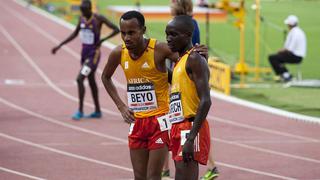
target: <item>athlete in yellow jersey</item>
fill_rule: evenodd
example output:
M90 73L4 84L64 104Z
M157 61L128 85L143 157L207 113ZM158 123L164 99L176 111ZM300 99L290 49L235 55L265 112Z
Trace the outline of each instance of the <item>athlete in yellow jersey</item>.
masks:
M168 131L169 123L157 118L169 112L169 96L168 75L165 64L165 59L178 60L178 54L171 51L166 43L162 43L152 39L147 39L143 36L146 30L144 18L142 14L136 11L128 11L121 16L120 21L120 26L121 36L124 44L116 47L111 53L102 75L102 81L107 91L119 109L125 122L130 123L129 141L130 155L133 167L135 179L143 180L147 179L160 180L163 165L165 158L168 153L169 138ZM127 103L122 101L111 79L116 69L120 64L126 76L127 82ZM207 55L207 47L199 46L198 50Z
M193 180L198 179L199 168L198 167L198 163L203 164L207 163L210 146L210 133L208 124L206 117L211 105L209 85L209 70L206 60L196 52L192 51L193 46L192 41L193 24L191 16L182 15L176 17L167 24L166 31L168 45L173 52L179 52L180 59L174 68L172 78L172 84L170 98L170 112L168 116L169 119L172 124L171 132L170 132L172 156L175 162L176 171L175 180Z
M170 59L174 61L178 59L178 54L171 51L167 44L159 42L154 39L147 39L143 36L146 30L144 18L142 14L136 11L128 11L121 16L120 21L120 26L121 36L124 44L116 47L111 53L102 75L102 81L107 91L119 109L125 122L130 123L129 138L130 157L133 167L135 179L146 180L144 179L160 180L163 165L165 158L168 153L169 137L168 132L169 122L157 118L169 112L169 98L168 75L165 64L165 59ZM127 103L122 101L111 79L116 69L120 64L124 71L127 81ZM207 47L200 46L194 51L198 51L206 56L207 54Z

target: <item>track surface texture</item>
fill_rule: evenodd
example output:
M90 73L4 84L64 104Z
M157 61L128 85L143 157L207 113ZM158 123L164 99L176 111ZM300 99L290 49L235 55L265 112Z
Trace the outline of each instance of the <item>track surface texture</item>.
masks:
M40 179L65 180L118 180L133 179L132 167L130 161L127 140L129 126L122 119L120 114L101 84L100 77L102 68L105 64L110 49L103 47L100 68L97 73L101 105L103 109L103 119L83 119L79 121L73 121L70 117L77 108L77 90L75 79L80 67L80 43L78 39L64 47L54 57L50 52L51 48L71 33L70 29L63 26L10 0L1 0L0 13L0 70L0 179L5 180ZM209 123L212 131L212 142L214 146L214 156L220 172L219 180L270 180L275 179L298 180L313 180L320 179L320 125L290 119L220 100L212 97L213 104L208 116ZM121 95L125 96L125 80L122 70L118 68L114 79ZM90 91L87 86L85 112L89 113L93 111L93 105ZM206 167L200 165L200 174L205 173ZM173 162L170 161L172 176L174 172Z

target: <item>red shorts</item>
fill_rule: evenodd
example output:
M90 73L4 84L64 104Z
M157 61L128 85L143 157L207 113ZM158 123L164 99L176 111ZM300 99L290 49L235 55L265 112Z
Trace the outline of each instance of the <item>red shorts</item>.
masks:
M146 148L150 150L158 149L162 148L166 146L168 147L170 143L168 130L162 131L161 132L159 123L157 119L158 116L151 116L153 117L141 118L136 118L135 121L134 125L132 124L130 128L129 137L128 135L129 143L129 148L132 149L139 149Z
M192 127L192 123L188 120L184 120L183 122L177 123L172 124L170 136L170 142L171 140L170 148L172 152L172 159L176 161L181 161L183 160L182 155L182 150L183 146L181 145L181 141L182 139L183 143L186 138L186 134L187 132L188 134ZM209 126L207 120L205 120L202 125L198 134L194 141L194 160L198 161L198 163L205 165L207 164L210 148L210 133Z

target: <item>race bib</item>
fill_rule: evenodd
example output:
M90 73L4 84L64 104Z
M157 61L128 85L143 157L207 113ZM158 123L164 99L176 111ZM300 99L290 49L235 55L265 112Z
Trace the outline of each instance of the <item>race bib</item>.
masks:
M189 135L190 131L191 130L182 130L181 133L181 144L179 145L183 146L185 143Z
M190 130L182 130L180 136L181 136L181 140L180 145L183 146L187 140L188 137L190 133ZM200 152L200 147L199 132L194 140L194 152Z
M169 119L172 124L175 123L182 122L184 120L183 111L182 103L181 98L181 93L177 92L170 94L170 106Z
M157 108L157 101L154 86L152 83L140 83L138 84L128 84L127 86L127 90L128 104L129 108L135 112L139 112L152 110Z
M88 76L90 74L91 70L92 69L88 66L87 65L83 65L82 69L81 70L81 74L85 76Z
M94 32L93 34L92 30L88 29L81 29L80 34L80 38L82 43L87 45L91 45L94 44Z
M168 115L165 115L157 118L160 128L161 131L166 131L171 129L171 123L170 123Z

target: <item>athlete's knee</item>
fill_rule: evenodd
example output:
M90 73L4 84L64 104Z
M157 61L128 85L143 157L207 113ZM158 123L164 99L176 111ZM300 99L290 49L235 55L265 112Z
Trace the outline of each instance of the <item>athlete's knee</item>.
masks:
M76 80L78 84L83 84L84 80L84 77L81 75L79 75Z
M92 87L96 87L96 85L97 87L96 82L94 78L89 78L88 81L89 81L89 85Z

